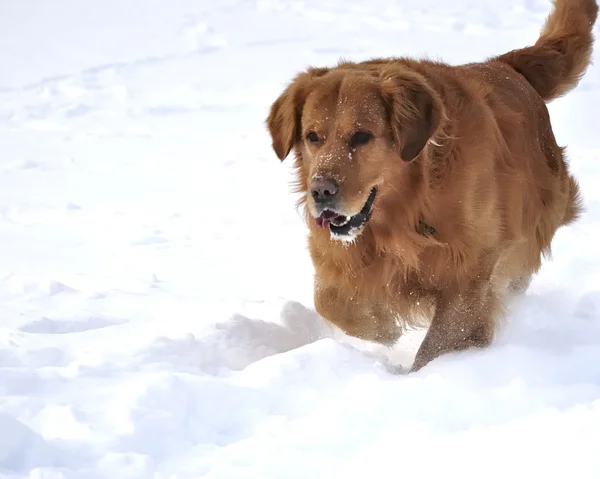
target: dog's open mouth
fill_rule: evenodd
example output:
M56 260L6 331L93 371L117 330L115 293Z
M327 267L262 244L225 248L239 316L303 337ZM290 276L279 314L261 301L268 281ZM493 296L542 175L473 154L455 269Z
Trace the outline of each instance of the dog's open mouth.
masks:
M338 236L346 236L351 235L365 225L370 218L375 197L377 193L377 189L373 187L368 198L360 212L353 216L347 216L341 215L334 211L326 208L316 220L317 227L324 228L329 227L332 234Z

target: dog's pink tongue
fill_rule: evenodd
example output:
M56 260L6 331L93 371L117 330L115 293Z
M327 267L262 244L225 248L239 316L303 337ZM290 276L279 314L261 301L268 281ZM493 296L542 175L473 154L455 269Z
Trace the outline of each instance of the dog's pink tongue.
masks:
M327 228L329 225L330 221L322 216L319 217L315 219L316 223L319 228Z

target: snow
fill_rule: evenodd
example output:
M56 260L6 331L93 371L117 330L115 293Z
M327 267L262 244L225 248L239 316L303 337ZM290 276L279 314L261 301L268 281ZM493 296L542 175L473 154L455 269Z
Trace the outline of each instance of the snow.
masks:
M600 255L596 254L600 231L600 151L597 140L600 69L592 66L576 91L550 105L558 142L567 145L572 168L582 184L587 212L579 223L556 236L553 258L534 280L526 297L513 305L498 340L488 349L443 356L416 374L398 374L398 365L410 365L423 332L411 332L391 351L347 338L325 325L312 308L312 268L306 248L306 232L290 192L291 162L278 162L263 123L270 104L296 72L308 65L388 55L430 56L456 63L481 59L534 41L552 2L541 0L400 1L317 0L128 1L22 0L2 3L0 19L0 239L0 477L46 479L305 478L389 476L487 478L526 477L600 478Z

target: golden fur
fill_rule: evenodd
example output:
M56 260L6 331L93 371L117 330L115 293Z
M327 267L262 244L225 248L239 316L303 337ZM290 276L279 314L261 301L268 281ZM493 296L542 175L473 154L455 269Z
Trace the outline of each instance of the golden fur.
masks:
M429 330L417 354L412 370L417 370L441 354L491 343L507 292L523 292L549 252L556 229L574 221L581 213L580 196L576 180L569 174L564 149L557 145L545 103L573 89L589 65L593 42L592 30L599 8L594 0L557 0L536 44L478 63L454 66L443 63L405 58L376 59L359 63L343 62L332 68L310 68L298 75L272 105L267 122L277 156L283 160L294 150L297 182L309 229L309 247L315 270L315 305L321 315L351 336L392 345L408 325L429 325ZM369 220L357 236L341 241L315 222L320 210L315 202L314 178L324 178L336 188L336 211L352 216L361 210L371 192L377 191ZM365 132L369 140L357 138L356 132Z

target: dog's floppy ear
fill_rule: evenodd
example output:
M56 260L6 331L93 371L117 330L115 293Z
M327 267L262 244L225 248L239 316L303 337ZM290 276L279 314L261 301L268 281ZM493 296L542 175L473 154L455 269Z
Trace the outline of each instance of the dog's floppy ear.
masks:
M381 87L382 95L387 106L394 141L397 146L401 159L408 162L416 158L428 141L436 132L444 115L444 108L440 97L427 83L425 79L418 74L409 71L393 72L383 72Z
M323 68L311 68L306 71L296 76L280 96L275 100L270 109L266 122L269 132L272 138L272 146L279 159L282 161L287 157L295 143L300 139L302 110L308 93L308 86L313 78L324 75L329 69Z

